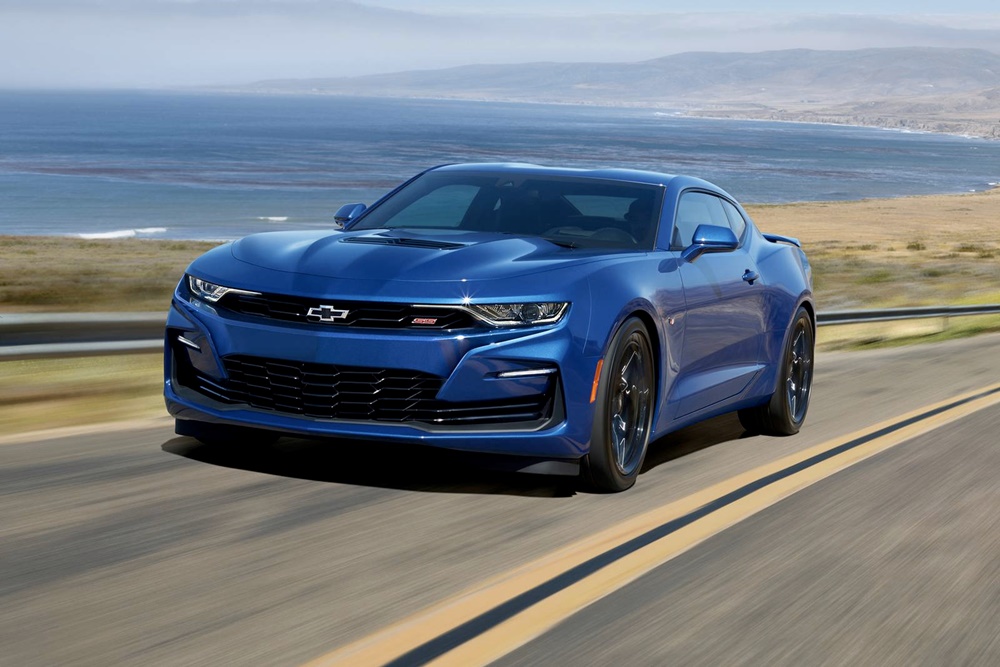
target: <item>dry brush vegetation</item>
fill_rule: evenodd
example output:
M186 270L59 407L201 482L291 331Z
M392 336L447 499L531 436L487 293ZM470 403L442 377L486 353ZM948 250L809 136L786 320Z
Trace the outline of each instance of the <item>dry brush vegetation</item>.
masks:
M814 268L816 298L822 310L927 305L939 305L1000 302L1000 188L985 192L842 202L824 202L748 207L758 226L767 231L801 238Z

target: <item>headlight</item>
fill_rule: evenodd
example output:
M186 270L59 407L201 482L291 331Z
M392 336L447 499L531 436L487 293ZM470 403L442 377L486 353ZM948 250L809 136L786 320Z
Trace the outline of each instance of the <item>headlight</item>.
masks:
M556 323L561 319L569 306L569 302L554 302L532 303L488 304L470 304L466 306L476 317L494 326L511 326Z
M259 296L262 293L251 291L231 288L209 282L189 275L188 277L188 285L191 292L195 297L210 303L215 303L224 296L229 293Z

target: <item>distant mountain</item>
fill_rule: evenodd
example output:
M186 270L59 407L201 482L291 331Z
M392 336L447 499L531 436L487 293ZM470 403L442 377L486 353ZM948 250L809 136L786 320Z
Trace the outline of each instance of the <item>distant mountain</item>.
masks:
M657 106L701 114L783 119L821 119L827 122L857 122L949 131L967 131L988 136L1000 134L1000 54L978 49L919 48L889 48L846 51L786 50L757 53L685 53L637 63L538 63L507 65L479 65L348 78L260 81L239 90L269 93L306 93L366 96L421 97L538 102ZM944 127L929 124L958 123Z

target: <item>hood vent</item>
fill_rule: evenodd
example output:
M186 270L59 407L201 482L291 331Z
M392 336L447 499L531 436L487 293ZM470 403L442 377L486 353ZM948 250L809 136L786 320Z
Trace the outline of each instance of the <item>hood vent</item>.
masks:
M379 236L356 236L342 239L341 243L353 243L377 245L399 246L432 249L450 250L464 247L465 244L439 241L428 239L420 239Z

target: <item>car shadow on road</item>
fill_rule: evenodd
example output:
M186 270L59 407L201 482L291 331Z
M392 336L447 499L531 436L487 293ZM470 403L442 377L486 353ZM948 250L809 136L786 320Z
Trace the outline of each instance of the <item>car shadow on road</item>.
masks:
M503 468L505 459L415 445L403 445L366 441L283 438L271 446L243 447L237 443L208 445L188 437L176 437L161 445L164 452L212 465L303 480L424 492L508 495L547 498L566 498L575 494L579 485L576 478L518 473Z
M650 444L649 449L640 474L644 474L658 466L701 450L727 442L741 439L749 436L740 423L735 413L729 413L693 425L669 434Z
M230 445L207 445L187 437L176 437L161 445L165 452L207 464L265 474L312 481L435 493L455 493L505 495L546 498L566 498L587 490L577 478L510 472L510 459L452 451L417 445L405 445L367 441L284 438L271 446L247 447L234 443ZM651 443L643 468L643 474L665 463L718 444L739 439L746 436L735 415L724 415L683 429Z

